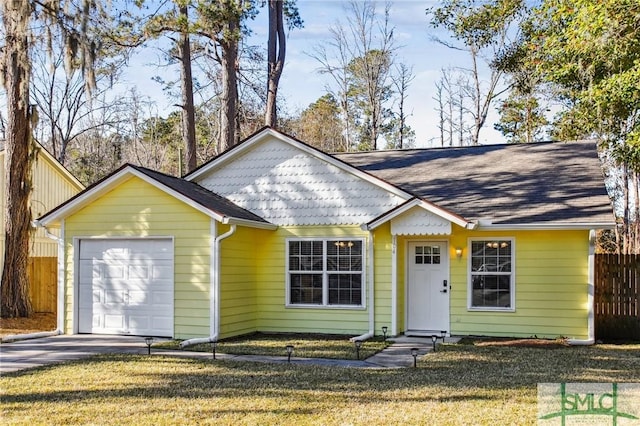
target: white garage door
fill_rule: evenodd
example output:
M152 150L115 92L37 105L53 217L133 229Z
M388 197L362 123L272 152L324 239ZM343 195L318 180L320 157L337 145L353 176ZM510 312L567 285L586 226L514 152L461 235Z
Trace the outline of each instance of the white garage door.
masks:
M173 337L173 244L171 239L82 239L79 244L79 320L78 329L79 333L122 334Z

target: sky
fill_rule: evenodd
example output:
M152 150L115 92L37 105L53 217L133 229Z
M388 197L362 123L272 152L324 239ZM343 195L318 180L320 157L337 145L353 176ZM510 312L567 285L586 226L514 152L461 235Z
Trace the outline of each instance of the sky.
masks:
M406 103L409 115L408 124L416 131L416 147L430 147L439 145L438 118L434 97L436 84L441 74L441 69L452 66L464 66L470 63L466 53L450 49L433 40L433 37L446 38L446 33L430 27L425 9L438 3L434 0L397 0L392 3L390 19L398 49L397 60L413 68L414 79L409 88ZM305 27L289 31L287 37L287 53L285 65L279 88L279 98L286 103L286 111L293 112L303 110L325 93L331 78L317 72L320 63L309 56L315 46L325 43L330 37L329 28L341 22L346 25L344 2L337 0L298 0L297 5ZM156 100L161 115L174 109L175 100L169 101L165 98L160 85L150 79L159 72L148 65L154 61L149 52L140 52L131 60L131 66L125 76L125 84L135 84L141 93L148 95ZM263 8L256 20L250 23L253 33L249 43L263 45L266 50L267 30L267 13ZM504 142L502 135L493 129L493 123L498 120L494 108L480 136L480 143L497 143ZM384 9L384 2L377 2L377 11L382 16Z

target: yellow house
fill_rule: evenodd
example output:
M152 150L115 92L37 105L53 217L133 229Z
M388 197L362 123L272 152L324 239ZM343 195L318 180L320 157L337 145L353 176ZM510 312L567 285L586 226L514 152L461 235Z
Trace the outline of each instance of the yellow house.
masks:
M367 338L387 330L389 334L565 337L588 344L593 338L593 231L614 226L612 210L602 177L595 142L583 142L488 146L447 149L426 149L329 155L268 127L181 179L129 164L40 219L42 226L59 229L64 242L60 297L65 309L59 325L66 333L100 333L152 335L201 340L214 340L257 331L335 333Z
M34 186L30 201L33 217L38 217L69 199L84 189L83 185L47 151L41 146L37 145L38 152L32 169ZM58 254L58 243L45 235L44 229L40 228L35 230L31 237L29 249L31 258L45 258L56 259ZM4 223L6 198L5 191L5 156L4 143L0 141L0 223ZM4 265L5 235L3 231L0 235L0 274ZM46 287L47 283L36 282L31 285ZM53 284L55 289L55 270Z

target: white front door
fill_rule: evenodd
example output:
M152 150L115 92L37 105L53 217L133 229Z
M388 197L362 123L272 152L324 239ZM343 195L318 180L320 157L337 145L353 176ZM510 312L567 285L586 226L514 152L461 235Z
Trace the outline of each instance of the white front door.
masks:
M123 334L173 337L173 260L173 243L171 239L83 239L79 241L78 294L78 333Z
M446 242L417 241L408 243L407 260L408 264L407 295L407 332L434 332L449 331L449 256Z

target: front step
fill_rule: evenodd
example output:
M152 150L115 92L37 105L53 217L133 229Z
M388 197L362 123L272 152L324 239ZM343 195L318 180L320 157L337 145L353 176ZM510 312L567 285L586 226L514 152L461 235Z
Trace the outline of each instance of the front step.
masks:
M404 336L425 337L429 337L435 336L438 338L443 338L449 335L447 330L408 330L404 332Z

